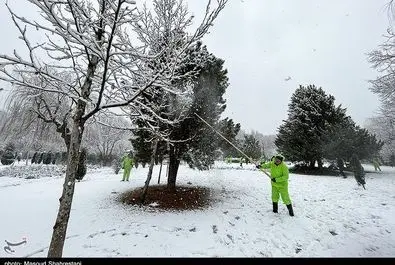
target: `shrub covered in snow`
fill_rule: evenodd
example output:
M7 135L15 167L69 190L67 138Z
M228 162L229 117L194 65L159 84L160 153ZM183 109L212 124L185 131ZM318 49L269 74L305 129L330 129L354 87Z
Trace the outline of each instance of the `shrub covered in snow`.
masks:
M49 165L42 165L30 164L32 165L23 166L19 166L7 167L0 171L0 177L15 177L29 179L36 179L46 177L60 177L64 175L65 171L65 166Z
M2 154L1 159L1 163L4 165L9 165L13 163L15 159L14 152L15 154L15 148L13 144L9 144L5 147L5 150Z

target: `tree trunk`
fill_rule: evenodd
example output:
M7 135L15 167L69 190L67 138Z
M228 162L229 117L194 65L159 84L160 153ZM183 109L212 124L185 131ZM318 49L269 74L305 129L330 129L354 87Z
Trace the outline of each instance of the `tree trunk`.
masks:
M83 132L83 124L79 120L75 121L74 119L70 139L70 144L68 152L68 156L66 173L65 180L63 186L63 190L61 198L59 199L60 203L57 218L55 224L53 228L53 232L48 252L48 258L54 258L62 257L63 250L66 234L72 203L74 193L75 181L75 175L78 167L79 157L79 151L81 143Z
M162 171L163 160L162 158L160 164L161 162L160 167L158 178L158 184L160 184L161 171Z
M147 177L142 193L140 197L141 201L141 204L143 204L145 200L149 185L150 181L152 177L153 168L155 163L155 159L158 143L159 142L155 139L153 143L152 142L153 147L153 151L151 155L151 160Z
M169 169L168 176L167 187L170 189L175 190L176 184L176 180L179 166L180 162L176 155L174 146L170 146L169 159L169 166L168 164Z
M321 170L323 167L323 163L322 159L318 159L317 161L318 165L318 168Z
M26 158L26 167L28 165L29 157L29 151L27 151Z
M57 218L53 230L50 246L48 252L48 258L58 258L62 257L64 244L72 203L74 193L75 179L79 161L79 151L81 144L86 120L81 119L85 113L86 101L89 97L93 79L99 60L98 56L92 56L92 57L88 65L86 78L81 89L81 95L84 100L78 100L72 120L72 126L71 131L68 129L67 122L64 122L62 126L58 127L57 131L61 133L62 137L65 141L68 152L67 166L65 179L61 198L59 199L60 203Z

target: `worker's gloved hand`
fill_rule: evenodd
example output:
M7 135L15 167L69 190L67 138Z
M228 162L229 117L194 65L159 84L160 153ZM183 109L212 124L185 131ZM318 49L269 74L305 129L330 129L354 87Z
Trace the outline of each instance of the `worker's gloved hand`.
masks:
M260 169L260 165L258 163L256 166L257 169Z
M276 179L274 178L271 179L272 182L276 182Z

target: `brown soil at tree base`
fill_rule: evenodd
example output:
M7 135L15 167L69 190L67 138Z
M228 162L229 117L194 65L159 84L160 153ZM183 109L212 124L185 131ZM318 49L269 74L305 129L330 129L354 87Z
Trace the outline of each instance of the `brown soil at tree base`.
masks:
M190 210L201 209L210 206L209 194L210 196L210 189L206 187L200 187L196 186L192 187L180 186L176 187L176 189L170 189L165 185L157 185L153 186L149 186L147 194L143 205L148 206L155 203L155 208L166 210ZM128 191L122 194L119 199L123 203L133 205L141 205L141 201L140 197L143 189L143 187Z

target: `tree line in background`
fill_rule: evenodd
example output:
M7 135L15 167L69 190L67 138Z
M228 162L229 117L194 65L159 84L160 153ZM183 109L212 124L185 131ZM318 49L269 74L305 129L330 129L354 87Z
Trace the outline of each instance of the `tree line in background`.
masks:
M222 119L211 119L215 127L221 134L234 143L247 155L256 160L267 160L276 152L282 152L289 161L302 163L308 167L322 167L324 161L336 161L340 158L347 163L355 153L360 160L369 162L375 157L380 156L380 151L384 143L366 130L355 124L350 117L346 115L346 109L339 106L334 105L335 97L327 95L323 89L311 86L300 86L291 97L288 118L279 128L279 133L275 136L264 136L258 132L246 133L242 130L240 124L228 118ZM167 141L159 141L155 157L155 164L163 163L164 158L172 167L176 167L172 163L178 164L182 161L186 162L190 167L202 170L209 169L215 160L222 159L226 157L240 157L240 152L220 137L211 129L197 119L193 111L182 125L172 130L168 129L169 135L174 134L173 139L179 138L170 145ZM106 166L119 162L125 150L131 149L135 151L136 168L139 164L144 167L150 163L152 152L152 140L154 136L149 131L138 129L133 132L129 132L113 127L92 123L87 129L86 135L92 139L85 138L83 146L90 146L87 152L87 163ZM208 96L217 94L216 98L220 99L225 90L220 81L215 84L214 80L226 80L226 73L223 69L223 60L216 59L220 64L216 71L211 70L211 77L197 76L210 82L210 86L201 87L201 83L196 82L196 89L217 90L221 92L213 92L203 91L198 95L204 95L204 99L195 98L198 108L214 108L220 104ZM30 152L32 163L60 156L60 161L65 162L66 151L58 152ZM49 128L45 127L43 135L39 142L45 142L47 136L47 148L51 146L59 146L59 142L50 143L52 138L49 133ZM208 113L215 115L215 111L200 111L200 115L210 121ZM116 144L120 139L119 135L123 137L122 145L114 151ZM6 131L3 124L1 132L5 133L7 138L14 130ZM12 136L23 144L23 139L19 133ZM393 166L395 161L390 156L385 164ZM127 126L127 122L120 120L119 127ZM14 123L19 127L18 119L13 119ZM12 126L7 118L5 125ZM174 171L173 179L177 177L177 171ZM26 150L21 156L25 158L27 154ZM20 153L21 149L17 152L14 147L14 153ZM206 73L201 70L202 76ZM170 150L176 153L171 155Z

